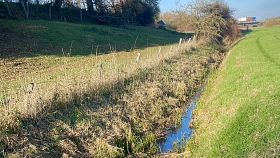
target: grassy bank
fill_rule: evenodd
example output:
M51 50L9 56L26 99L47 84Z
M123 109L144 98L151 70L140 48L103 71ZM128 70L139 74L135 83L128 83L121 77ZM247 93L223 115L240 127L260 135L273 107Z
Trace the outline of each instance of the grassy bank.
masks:
M24 113L29 117L41 109L30 110L31 105L38 107L38 105L52 99L59 89L85 89L91 81L93 86L94 85L114 80L118 78L129 76L138 68L142 66L150 67L157 64L156 60L158 61L162 59L157 57L162 52L171 52L170 45L178 43L180 38L187 38L191 34L182 34L161 29L143 27L131 26L114 27L88 24L75 24L59 22L34 20L1 20L0 29L1 34L0 47L1 51L0 66L0 74L1 104L8 109L12 109L16 108ZM25 96L26 92L35 85L32 84L36 84L37 89L36 93L37 97L33 96ZM141 59L139 64L135 63L138 51L141 55ZM65 94L72 93L67 90L63 90ZM112 55L104 55L110 53Z
M155 156L158 151L157 139L164 135L164 130L171 127L173 123L179 126L181 116L187 101L206 74L218 66L223 56L211 46L192 41L188 43L186 38L179 42L180 37L185 37L189 35L155 29L130 26L125 29L87 25L40 21L5 21L1 26L2 35L10 38L1 38L3 50L10 52L13 56L6 55L1 58L0 133L0 156L16 157L115 157L134 156L138 157ZM109 46L110 53L101 51L101 46L106 47L107 43L101 43L90 48L90 52L78 54L85 43L82 38L87 35L93 38L113 38L116 32L107 36L106 31L110 32L113 28L122 32L129 31L128 36L135 34L136 38L124 39L119 34L115 37L125 48L131 48L129 41L133 46L130 51L118 50ZM96 31L91 32L84 28L98 27L102 31L95 35ZM23 47L24 42L31 43L35 41L34 45ZM68 46L68 52L62 53L63 46ZM139 42L146 33L149 38L145 38L145 42ZM22 39L18 39L15 35L21 35ZM76 35L67 35L73 31ZM156 46L151 47L154 41ZM45 43L49 38L53 39ZM59 29L50 29L54 27ZM71 40L75 38L80 40Z
M158 52L160 45L163 51L168 48L164 46L178 43L180 38L187 39L192 35L173 32L167 30L144 27L128 26L115 27L89 24L77 24L51 21L35 20L0 20L0 32L1 36L0 41L0 83L1 81L0 89L6 93L19 87L24 83L25 85L31 82L38 82L43 83L56 82L57 74L68 73L63 70L79 71L85 67L82 63L95 67L102 62L108 63L110 57L106 56L96 57L101 54L114 53L118 53L115 59L121 62L121 67L128 63L121 57L127 57L135 61L138 51L141 53L141 58L155 54L150 52ZM41 81L34 81L35 78Z
M244 39L240 40L234 47L227 57L218 71L209 78L205 91L200 100L194 113L193 126L195 129L194 135L188 145L190 153L193 157L279 157L280 151L280 137L279 133L280 129L280 90L280 72L279 35L280 31L280 27L271 27L267 28L258 28L247 34Z
M178 33L163 29L159 29L148 27L144 27L128 25L124 26L115 26L96 25L88 23L81 23L79 24L53 21L37 20L6 20L0 19L0 34L1 32L0 44L1 51L0 58L14 57L10 59L21 57L34 57L46 55L64 56L62 55L75 56L88 55L97 53L101 54L113 52L127 51L128 52L137 49L143 49L148 47L178 43L179 38L186 38L191 37L191 34Z
M193 47L193 51L186 51L191 44L182 44L181 49L174 51L169 51L173 48L178 48L178 45L171 46L167 49L163 49L159 58L156 51L156 56L152 56L141 58L137 66L134 58L128 63L133 63L119 70L125 72L110 78L110 74L116 74L115 64L109 62L103 65L107 67L112 64L112 69L102 71L101 78L106 81L100 81L100 77L95 83L91 75L72 79L70 72L66 77L65 82L59 82L55 83L56 87L45 90L41 93L43 87L38 86L32 92L24 94L24 98L28 99L25 112L19 107L19 111L13 110L15 113L9 112L8 109L2 108L2 119L1 121L2 129L7 129L6 133L1 136L1 146L4 155L18 157L28 156L51 157L65 157L69 156L76 157L124 157L130 155L140 157L151 156L155 156L158 151L157 139L164 135L164 130L170 128L174 122L178 126L187 101L208 71L217 67L221 59L220 55L209 47L197 49ZM50 100L43 102L40 99L40 95L51 96ZM109 59L113 60L115 55L111 54ZM80 76L87 71L79 71ZM98 66L93 72L98 73ZM41 113L35 112L41 108ZM129 74L127 70L134 71ZM5 127L15 127L13 129ZM115 61L119 64L118 60Z

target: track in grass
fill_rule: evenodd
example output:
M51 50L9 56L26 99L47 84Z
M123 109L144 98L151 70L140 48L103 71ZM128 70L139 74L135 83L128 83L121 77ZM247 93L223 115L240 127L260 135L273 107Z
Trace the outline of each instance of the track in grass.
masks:
M256 41L258 47L263 55L271 62L277 65L278 65L279 69L280 68L280 64L276 62L274 58L271 56L269 54L264 48L261 44L260 41L260 37L258 37Z
M275 35L274 37L278 40L280 40L280 38Z

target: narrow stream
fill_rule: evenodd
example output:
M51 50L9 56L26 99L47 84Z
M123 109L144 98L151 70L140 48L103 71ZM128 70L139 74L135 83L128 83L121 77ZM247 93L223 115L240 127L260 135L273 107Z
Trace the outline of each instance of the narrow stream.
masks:
M192 112L195 107L198 100L199 99L202 92L204 90L205 84L203 84L200 89L192 98L188 104L187 108L185 112L182 117L181 127L175 130L168 130L167 132L168 134L166 135L164 140L159 144L160 148L160 152L166 152L172 150L173 150L173 143L176 142L179 148L180 147L182 146L182 143L186 143L187 140L192 136L193 132L193 130L189 127L189 123L191 120L192 116Z

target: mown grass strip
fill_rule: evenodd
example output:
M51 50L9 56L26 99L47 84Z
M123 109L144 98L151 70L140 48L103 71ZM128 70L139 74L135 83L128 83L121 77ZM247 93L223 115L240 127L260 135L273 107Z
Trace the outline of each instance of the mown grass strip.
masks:
M272 27L270 28L263 28L255 29L236 45L226 59L218 71L210 77L209 82L202 97L201 97L197 108L194 112L194 122L195 131L194 136L188 144L189 149L194 157L254 157L258 156L265 157L265 156L272 157L279 156L280 150L280 137L279 133L280 129L280 90L280 79L279 67L280 61L279 48L280 50L279 41L273 36L279 32L279 27Z

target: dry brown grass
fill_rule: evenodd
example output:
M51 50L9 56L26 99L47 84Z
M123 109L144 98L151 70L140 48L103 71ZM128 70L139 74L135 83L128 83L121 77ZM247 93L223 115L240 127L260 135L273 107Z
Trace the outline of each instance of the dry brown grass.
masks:
M21 87L5 91L2 99L1 114L11 122L1 119L2 133L17 133L17 135L8 134L9 143L3 136L0 141L6 145L5 151L9 156L16 155L26 156L85 157L91 156L100 157L112 157L128 155L141 156L154 155L157 151L156 139L164 135L163 129L169 128L175 117L183 111L189 96L195 91L206 72L206 67L213 68L217 67L221 58L207 53L185 53L190 48L198 48L199 43L188 43L184 42L178 45L150 48L129 53L124 52L98 56L91 56L76 62L69 62L68 58L61 58L60 62L65 63L60 66L59 70L52 73L43 73L25 78L23 82L15 81ZM137 52L141 53L140 60L136 63ZM33 89L29 87L30 83L35 83ZM28 143L30 148L23 147ZM213 63L213 58L218 60ZM29 88L29 92L24 91Z
M170 46L165 46L158 48L149 48L146 50L140 50L141 56L139 63L135 62L138 51L132 52L124 52L98 56L93 56L81 59L76 61L72 61L66 57L57 59L56 68L52 67L35 71L30 67L26 68L29 72L27 72L17 76L10 75L5 77L2 81L1 90L2 88L0 101L1 105L2 115L5 115L6 111L17 113L22 117L35 118L41 113L50 107L51 107L54 102L70 102L76 99L72 95L81 96L89 91L94 91L104 84L109 84L113 85L114 83L119 82L127 77L135 75L136 69L141 69L150 68L159 64L161 60L171 57L183 51L187 46L186 44L181 46L179 50L175 49L176 45ZM3 66L8 69L10 62L9 64ZM102 68L100 68L100 64L102 64ZM24 65L21 69L25 69ZM29 85L34 84L34 87Z

